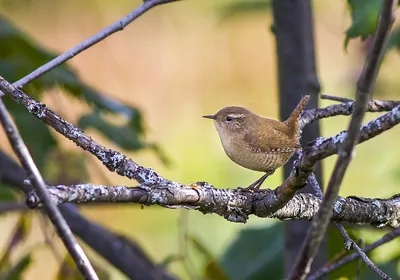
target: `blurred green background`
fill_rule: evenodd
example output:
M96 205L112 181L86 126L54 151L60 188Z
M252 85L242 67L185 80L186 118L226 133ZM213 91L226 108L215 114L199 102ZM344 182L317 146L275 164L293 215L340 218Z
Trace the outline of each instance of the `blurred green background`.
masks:
M101 129L103 117L113 126L126 122L126 116L117 114L91 115L90 89L83 90L74 81L71 86L37 85L31 87L49 107L69 121L85 127L85 131L104 146L124 152L141 165L153 168L164 177L184 183L206 181L220 188L233 188L246 185L258 178L261 174L241 168L230 161L224 153L213 124L200 116L211 114L228 105L241 105L265 116L278 118L278 103L275 41L270 29L273 17L267 6L256 12L227 12L228 0L192 0L160 6L148 12L126 28L80 54L67 63L79 78L95 92L99 92L126 105L130 114L140 110L146 133L137 144L113 141ZM179 232L185 230L194 242L188 241L191 261L195 267L194 274L202 275L211 258L199 252L198 246L203 247L217 260L226 254L232 256L227 250L243 230L262 230L278 222L254 217L245 225L231 223L216 215L204 215L196 211L171 210L153 206L142 208L136 205L81 206L86 216L104 226L136 240L156 263L181 253L182 238ZM28 35L34 43L53 53L62 53L128 13L142 2L121 0L115 1L93 0L82 1L2 0L0 4L2 18ZM323 93L347 97L354 97L356 80L361 70L364 56L363 44L358 40L352 40L344 51L344 32L351 23L346 1L313 1L315 28L317 65ZM398 192L400 177L400 130L396 128L356 148L356 156L346 174L341 190L342 196L388 197ZM51 151L43 158L42 169L47 179L61 180L55 162L61 163L71 156L75 172L73 180L93 183L134 186L134 182L110 172L90 156L83 153L72 143L50 130L51 135L65 153L60 155ZM14 261L32 250L32 261L23 279L54 279L60 265L48 247L42 246L44 239L39 220L34 214L30 214L28 235L25 242L14 251ZM399 52L391 50L385 60L376 86L375 97L382 99L399 99L400 74L397 69L400 64ZM9 242L10 234L20 216L16 213L0 216L0 252ZM270 256L281 256L282 245L282 225L278 225L265 241ZM322 136L335 135L346 128L348 119L344 116L322 121ZM397 241L374 252L374 258L379 264L399 257L400 245ZM369 243L382 235L381 231L362 228L353 231ZM168 270L183 280L189 277L179 260L168 264ZM88 249L90 256L103 265L114 279L125 279L121 274ZM267 180L264 187L276 187L282 180L281 169ZM335 157L324 160L325 180L328 180ZM35 69L21 62L20 67L26 67L25 72L8 76L12 82ZM0 129L0 149L12 153ZM87 105L72 96L72 92L89 100ZM80 173L80 165L87 167L87 177ZM377 114L368 114L366 121L375 118ZM332 103L321 100L321 107ZM134 124L129 129L142 129ZM40 95L42 86L46 94ZM137 151L141 147L152 147ZM226 265L222 259L219 264Z

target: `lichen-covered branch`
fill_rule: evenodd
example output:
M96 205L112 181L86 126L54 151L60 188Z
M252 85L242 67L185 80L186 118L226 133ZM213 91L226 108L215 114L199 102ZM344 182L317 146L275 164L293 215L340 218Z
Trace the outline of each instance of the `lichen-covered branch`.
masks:
M301 115L300 126L302 128L318 120L325 118L341 115L346 116L350 116L353 112L354 105L354 101L347 101L340 104L336 104L328 106L324 108L319 108L307 110ZM396 107L400 105L400 101L384 100L379 100L373 99L368 102L367 109L368 112L384 112L389 111Z
M135 180L144 187L151 187L155 185L165 187L181 187L181 184L165 179L150 168L145 168L118 152L107 148L99 144L73 125L66 121L46 107L45 104L35 100L13 86L4 79L0 77L0 90L11 96L17 103L21 104L32 114L78 145L78 146L94 155L111 171ZM301 158L295 162L293 170L291 174L277 190L276 195L272 200L268 201L271 214L286 204L296 193L300 189L304 186L316 163L320 160L337 153L339 145L343 142L346 132L342 132L335 136L328 138L319 138L305 146ZM362 126L360 133L360 143L378 135L387 130L392 128L400 122L400 106L394 108L389 112Z
M296 194L283 208L276 210L270 208L277 199L275 191L268 189L262 192L250 192L237 189L230 190L226 189L217 189L207 183L199 182L194 184L184 185L177 183L166 185L139 186L130 188L122 186L107 186L84 184L69 186L49 186L48 190L54 202L58 204L70 202L75 203L139 203L145 205L159 205L170 208L181 208L198 210L205 214L217 214L230 221L244 223L248 220L249 216L253 215L264 218L274 218L282 220L296 219L307 220L312 219L319 209L321 199L311 194ZM339 222L345 222L361 224L367 223L377 227L387 226L398 227L400 222L400 196L395 196L388 199L370 199L357 197L337 198L333 212L333 220ZM28 197L28 205L33 208L40 206L41 202L37 195L33 192Z
M340 145L342 144L347 134L347 131L343 131L335 136L326 138L320 137L309 143L304 147L300 157L293 163L293 170L289 177L284 181L282 185L278 187L277 192L282 194L288 199L306 184L308 178L312 173L317 162L337 153ZM389 112L361 126L358 143L364 142L396 126L400 121L400 106L397 106Z

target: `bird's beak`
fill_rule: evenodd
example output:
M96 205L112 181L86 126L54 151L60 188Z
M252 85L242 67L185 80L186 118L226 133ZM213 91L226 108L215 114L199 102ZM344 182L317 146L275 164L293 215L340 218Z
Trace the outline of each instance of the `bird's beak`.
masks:
M215 120L216 118L216 116L214 115L206 115L201 117L209 119L211 119Z

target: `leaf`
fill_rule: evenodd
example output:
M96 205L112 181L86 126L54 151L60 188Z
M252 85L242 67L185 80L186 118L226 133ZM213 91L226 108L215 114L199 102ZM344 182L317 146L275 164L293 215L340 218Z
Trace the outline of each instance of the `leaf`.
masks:
M22 275L29 266L30 265L32 260L30 254L28 254L23 257L3 275L1 273L0 276L0 280L16 280L25 279Z
M113 142L123 148L129 150L137 150L143 147L143 143L140 141L139 137L142 132L139 128L134 125L123 125L119 126L111 124L104 118L99 114L95 112L91 114L86 115L80 118L78 125L81 129L94 128L96 129Z
M272 4L271 0L236 0L234 1L229 1L228 4L224 4L221 8L220 6L220 12L222 19L226 19L234 16L242 14L247 13L263 12L268 11L272 8Z
M194 236L189 236L188 239L191 243L194 249L203 257L205 261L204 274L206 279L215 280L225 280L229 279L223 270L221 266L208 248L198 239Z
M143 141L144 128L141 113L137 109L107 97L85 83L79 78L74 69L65 64L64 63L23 87L36 98L40 99L46 90L59 86L72 96L81 100L84 99L92 107L93 111L105 112L124 117L127 121L126 126L121 128L105 123L91 126L101 132L112 141L123 148L134 150L149 148L156 152L164 160L158 148L154 148L153 144L149 145ZM56 57L55 53L47 51L12 24L0 16L0 49L0 72L7 80L16 81L30 72ZM41 168L45 157L56 145L56 140L49 132L48 127L28 114L22 106L9 101L7 105L15 119L22 136L26 141L35 161ZM100 124L101 120L92 120L92 123ZM106 133L101 129L107 129Z
M377 27L379 15L381 8L382 4L382 0L348 0L348 5L350 9L350 13L352 22L351 26L346 30L346 36L344 44L344 48L347 49L347 46L350 39L361 37L362 40L365 40L369 35L373 35Z
M18 194L13 188L2 182L0 182L0 202L8 202L15 201L19 198Z
M107 121L102 115L97 112L93 112L95 113L85 115L78 120L78 125L81 129L94 128L100 132L106 137L123 149L136 151L140 149L147 148L152 150L158 155L160 159L164 164L168 165L169 161L160 148L156 144L152 143L148 143L143 140L144 128L143 130L142 124L141 117L139 113L136 114L136 117L132 117L128 122L123 125L115 125Z
M283 223L275 223L266 227L246 229L240 232L239 235L226 250L221 258L221 264L224 270L228 275L230 279L236 280L247 279L255 280L260 279L283 279L284 266L284 248Z
M84 278L78 270L72 258L69 254L67 254L64 259L58 270L56 277L57 280L84 280ZM90 261L94 269L100 280L107 280L111 279L109 272L102 267L98 265L96 265L92 260Z

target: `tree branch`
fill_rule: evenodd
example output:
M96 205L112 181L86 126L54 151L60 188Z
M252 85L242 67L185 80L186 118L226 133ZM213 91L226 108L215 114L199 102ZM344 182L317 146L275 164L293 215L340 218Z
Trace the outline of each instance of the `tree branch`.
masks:
M145 205L159 205L169 208L180 208L198 210L205 214L215 213L232 222L246 223L249 215L254 215L264 218L276 218L282 220L311 220L316 214L320 206L321 199L311 194L298 193L281 209L275 211L270 207L277 200L275 191L267 189L263 192L251 192L234 189L217 189L205 182L199 182L194 184L184 185L175 182L171 185L161 183L150 186L127 187L121 186L107 186L84 184L69 186L48 186L49 193L56 204L67 203L139 203ZM387 226L400 227L400 195L385 199L370 199L358 197L337 198L332 214L333 221L362 224L368 223L378 227ZM40 198L33 192L27 197L28 205L33 208L41 206Z
M166 271L163 267L153 263L136 242L122 235L116 234L101 226L87 219L80 214L77 206L70 204L64 204L59 206L60 210L74 234L110 263L126 275L130 279L171 280L176 279ZM32 191L31 186L24 183L26 176L25 171L15 162L6 155L0 151L0 181L4 182L11 186L15 187L27 194Z
M347 251L351 249L353 247L355 250L360 256L363 261L367 264L368 268L369 268L383 279L391 279L371 261L363 250L359 247L357 243L352 240L346 231L344 227L344 226L337 222L334 222L335 225L344 240L344 249ZM321 189L313 173L309 178L309 182L315 192L317 197L321 199L323 198L323 194Z
M23 105L32 114L78 145L80 147L94 155L111 171L117 172L118 174L135 180L144 187L151 187L155 185L180 188L182 184L171 181L160 176L151 168L144 168L122 154L100 145L80 130L50 110L42 103L33 99L0 77L0 90L8 94L18 103ZM335 136L328 138L321 137L310 143L304 147L301 158L295 162L293 170L291 174L277 190L267 196L265 201L269 210L269 213L273 213L284 206L296 193L300 189L304 186L316 163L320 160L337 153L339 145L343 142L347 132L342 132ZM400 106L394 108L389 112L362 126L360 133L360 143L378 135L400 123ZM247 220L247 216L238 215L238 222L243 222Z
M326 267L324 267L320 269L314 274L307 278L307 280L314 280L319 279L325 276L329 273L337 269L350 262L355 260L361 256L356 252L352 254L347 256L340 260L336 263ZM381 246L382 245L391 241L399 236L400 236L400 228L398 228L385 235L380 239L373 243L367 246L362 250L366 253L367 253Z
M349 116L353 113L354 105L354 101L347 99L344 103L332 105L322 108L313 109L304 111L301 117L300 123L300 127L303 128L308 125L316 121L321 119L340 115ZM373 99L368 102L367 109L368 112L382 112L389 111L396 107L400 105L400 101L382 100Z
M345 242L345 250L349 250L353 247L354 249L361 258L367 265L369 269L377 274L380 278L385 279L391 279L391 278L374 264L369 258L363 250L359 247L357 243L352 240L348 234L343 226L344 225L338 224L340 223L335 223L335 227L336 226Z
M380 65L386 49L386 45L395 16L394 9L398 2L394 0L384 0L381 15L372 46L368 55L366 58L363 70L357 83L356 100L354 105L354 109L347 134L344 140L343 146L339 152L339 156L337 160L319 211L313 221L306 239L303 241L303 247L291 272L288 279L304 279L309 272L312 263L317 252L331 218L333 207L339 192L340 186L345 173L352 157L353 150L358 141L362 122L369 99L372 92Z
M10 143L15 153L18 157L22 165L26 170L34 188L40 197L46 213L53 224L57 232L75 263L81 273L85 279L99 279L97 275L85 254L79 244L78 244L66 222L56 205L52 200L46 188L44 181L31 156L8 112L0 96L0 119Z

